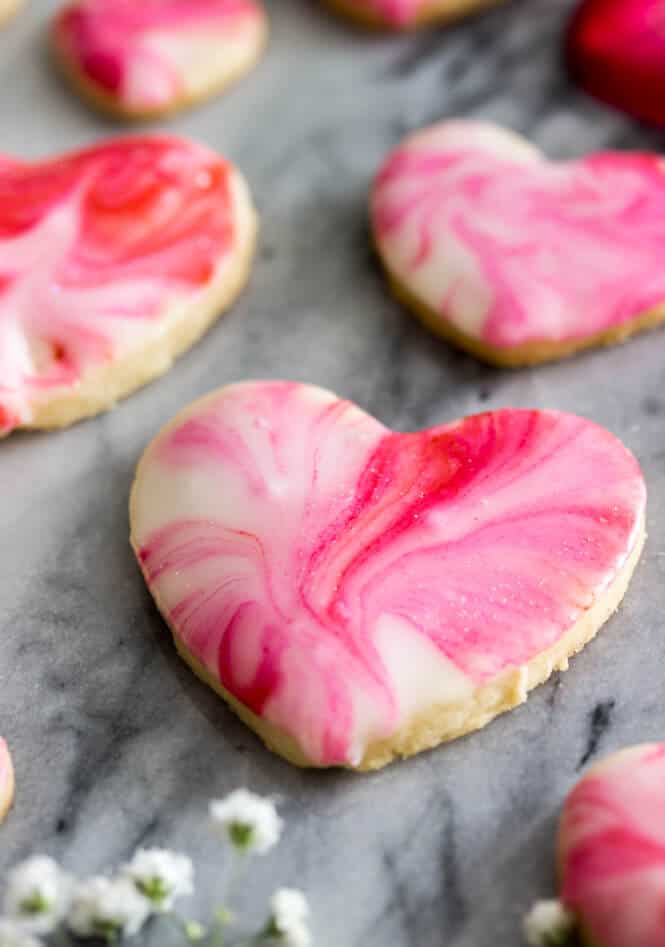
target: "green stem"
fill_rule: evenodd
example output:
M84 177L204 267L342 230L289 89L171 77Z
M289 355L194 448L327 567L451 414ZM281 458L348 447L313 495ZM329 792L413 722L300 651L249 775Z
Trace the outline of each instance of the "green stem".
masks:
M235 857L230 873L225 883L222 907L218 909L215 923L212 927L208 938L204 947L224 947L226 931L231 919L231 914L226 906L232 898L234 892L241 880L246 868L248 858L234 850Z

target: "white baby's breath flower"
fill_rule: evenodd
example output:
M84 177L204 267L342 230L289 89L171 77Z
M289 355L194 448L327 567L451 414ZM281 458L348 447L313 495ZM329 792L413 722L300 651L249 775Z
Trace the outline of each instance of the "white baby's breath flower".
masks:
M111 879L104 877L94 877L77 885L67 919L67 923L72 932L82 938L94 937L112 939L123 935L132 936L142 928L151 912L148 900L139 893L133 883L126 878Z
M294 889L283 888L276 891L271 898L271 917L268 929L268 933L270 937L286 947L308 947L312 941L308 924L309 912L308 904L302 892Z
M542 900L535 903L524 919L524 933L527 943L533 947L561 947L569 943L575 927L574 915L558 900Z
M272 800L258 796L245 789L238 789L221 800L213 800L210 805L210 815L214 824L231 842L240 851L262 855L267 853L279 840L282 831L283 823Z
M171 910L176 899L193 893L193 883L194 871L191 859L184 855L164 849L155 848L151 849L138 849L131 862L123 866L122 872L136 887L141 894L150 902L152 909L155 913L163 913Z
M51 933L67 913L73 888L73 882L70 876L63 872L54 860L46 856L36 855L19 864L9 873L4 901L4 911L11 918L20 923L22 929L30 933L43 935Z
M43 942L33 936L17 923L9 919L0 918L0 947L44 947Z

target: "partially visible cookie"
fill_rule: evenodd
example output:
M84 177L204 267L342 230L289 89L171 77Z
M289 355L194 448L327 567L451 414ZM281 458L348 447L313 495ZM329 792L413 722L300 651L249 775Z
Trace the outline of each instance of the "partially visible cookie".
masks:
M0 26L8 20L14 15L25 2L25 0L0 0Z
M394 293L433 331L480 358L499 365L518 366L560 358L590 347L618 342L665 319L665 162L660 154L615 152L591 154L576 161L552 162L522 137L490 123L451 119L409 136L387 159L375 180L371 201L373 237Z
M180 654L274 750L298 765L373 769L475 730L516 705L590 640L619 605L638 560L644 539L645 486L637 461L611 433L584 419L555 412L506 409L407 434L393 432L356 406L321 389L296 383L269 381L230 385L189 406L156 437L142 456L130 499L131 541L149 588L171 628Z
M662 947L665 943L665 744L649 744L630 748L610 756L588 771L569 796L564 806L559 835L559 864L563 903L577 918L586 943L599 947Z
M16 428L56 428L109 408L120 398L166 371L177 355L192 345L235 299L248 278L256 237L256 217L245 180L227 161L201 145L179 138L164 135L123 138L35 164L0 156L0 437Z
M15 788L14 772L12 761L6 741L0 737L0 824L4 820L13 801Z
M573 77L589 94L644 121L661 127L665 125L665 23L662 0L582 0L571 21L567 34L566 50L568 64Z
M101 0L74 0L57 15L52 25L51 40L58 62L75 87L94 105L123 119L158 117L181 109L220 92L246 74L256 63L264 47L267 35L267 18L259 0Z
M332 10L363 25L398 30L410 29L430 23L442 23L452 21L474 12L496 4L503 0L323 0Z

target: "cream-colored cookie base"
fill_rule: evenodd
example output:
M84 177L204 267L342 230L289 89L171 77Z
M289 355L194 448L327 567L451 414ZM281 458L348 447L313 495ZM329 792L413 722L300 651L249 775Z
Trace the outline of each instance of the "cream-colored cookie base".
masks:
M467 698L457 703L432 707L427 712L406 720L397 732L387 739L369 745L357 769L361 771L377 770L397 758L405 758L482 728L497 716L525 702L529 691L547 680L555 670L567 670L570 656L579 652L593 637L619 606L641 554L646 537L644 521L640 525L634 549L614 581L568 632L554 646L538 655L528 664L506 671L490 682L478 688ZM170 626L179 653L197 675L226 701L245 724L252 728L269 748L295 765L303 767L316 767L317 763L308 759L296 741L284 731L256 715L234 698L188 649L178 635L177 630ZM131 497L138 495L137 485L140 475L140 465ZM156 602L162 614L167 614L155 595ZM132 501L130 500L130 520L133 524Z
M565 358L591 348L620 344L637 333L656 327L665 321L665 304L618 325L586 337L569 339L559 342L533 342L507 347L496 347L464 333L445 318L442 313L438 313L421 300L388 269L386 262L382 260L387 273L392 293L404 305L432 332L484 362L501 367L517 368Z
M334 12L344 16L362 26L381 29L406 30L417 28L429 24L436 23L440 24L454 21L472 13L496 5L505 0L429 0L413 21L406 26L400 26L388 21L378 13L367 8L360 8L356 0L324 0L325 4Z
M15 781L14 772L10 758L9 762L10 766L9 780L3 791L0 794L0 825L4 821L14 800L15 788Z
M0 0L0 26L12 18L19 9L24 4L25 0Z
M237 233L237 241L230 258L224 261L213 280L194 304L179 304L160 320L161 333L122 358L89 371L75 388L56 391L48 399L34 404L32 418L21 427L32 429L43 429L63 427L111 408L120 399L168 371L176 358L194 344L235 300L248 281L256 242L258 223L247 186L241 176L235 171L233 178L233 186Z
M267 44L268 32L267 19L263 19L262 27L257 32L254 46L246 48L246 56L237 58L229 64L229 68L220 72L220 64L218 60L211 64L209 83L200 86L194 91L185 93L166 107L136 109L125 105L115 97L87 78L53 40L51 44L54 58L62 73L83 99L96 109L110 117L124 121L142 121L162 119L176 114L220 94L245 76L255 67Z

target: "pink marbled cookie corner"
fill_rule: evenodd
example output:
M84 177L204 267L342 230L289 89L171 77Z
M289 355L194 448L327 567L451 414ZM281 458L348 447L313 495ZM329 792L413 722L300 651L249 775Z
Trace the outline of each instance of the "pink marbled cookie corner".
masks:
M256 61L262 51L267 33L267 20L260 0L88 0L74 0L59 13L52 25L52 42L66 73L99 105L130 117L156 115L171 111L208 96L244 75Z
M559 356L596 343L618 340L665 317L665 164L659 155L636 153L598 153L576 161L554 163L518 135L490 124L459 120L441 123L412 136L391 154L377 176L372 196L371 211L376 246L395 287L430 326L481 357L514 365Z
M247 276L254 244L255 219L246 185L237 171L225 160L202 146L178 137L162 135L121 138L44 162L28 163L0 155L0 437L18 427L54 427L97 412L168 368L174 356L192 344L238 293Z
M634 747L614 754L586 774L567 799L561 820L559 843L563 901L578 917L585 936L596 947L665 947L665 743Z
M0 737L0 824L4 820L13 801L15 785L14 778L14 771L12 761L6 741Z
M147 582L186 656L242 710L286 736L310 765L374 766L479 726L517 702L591 636L619 601L641 548L645 500L645 486L636 460L612 434L583 419L553 412L503 410L412 434L395 434L359 408L319 388L287 382L256 382L227 387L185 409L147 448L138 471L131 502L132 541ZM442 714L439 739L418 735L416 722L438 707Z

